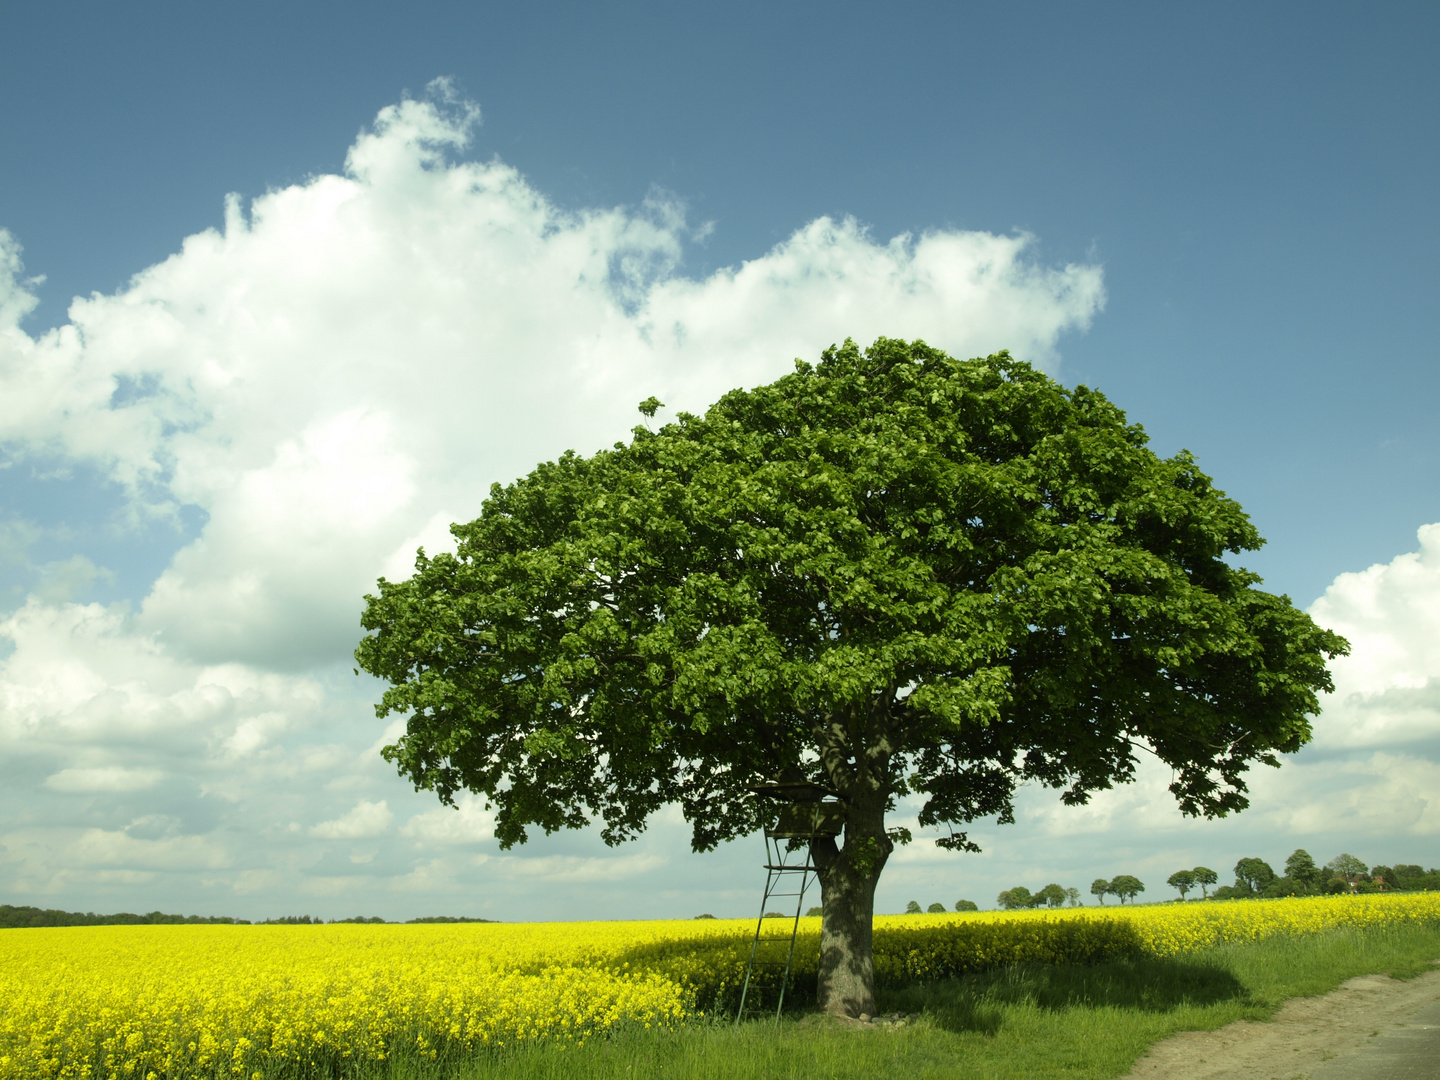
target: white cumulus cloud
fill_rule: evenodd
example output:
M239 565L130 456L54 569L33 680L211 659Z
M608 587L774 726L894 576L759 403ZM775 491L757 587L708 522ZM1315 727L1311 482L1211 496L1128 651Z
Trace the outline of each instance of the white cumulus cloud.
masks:
M411 817L400 830L401 835L413 838L427 844L446 846L467 845L479 843L492 838L494 818L493 813L485 809L483 799L463 792L453 807L441 805Z
M372 802L362 799L348 812L336 819L320 823L310 829L310 834L322 839L345 840L373 838L384 834L393 822L394 816L386 801Z
M1317 622L1345 636L1351 642L1352 654L1333 662L1336 690L1316 727L1317 743L1322 746L1375 747L1440 737L1440 522L1418 529L1419 549L1358 572L1341 574L1309 610Z
M634 403L654 393L673 407L701 411L730 387L767 382L846 335L922 337L963 356L1009 347L1022 357L1049 364L1061 333L1085 328L1105 298L1099 267L1041 267L1026 259L1027 237L945 230L879 242L853 220L818 219L758 258L698 280L682 275L689 225L677 203L651 200L636 209L559 210L503 162L450 162L470 140L475 111L408 100L384 110L350 150L346 171L228 205L225 228L190 236L176 255L140 273L120 294L75 300L68 325L32 340L17 325L28 302L11 241L0 264L6 322L0 338L0 440L14 455L52 455L97 466L150 510L189 504L209 514L203 533L179 553L142 602L138 625L171 648L204 663L230 660L288 669L344 658L353 646L361 595L381 572L408 568L416 540L445 541L445 517L472 518L493 481L507 481L570 447L587 453L623 435L638 420Z
M54 791L65 793L125 792L143 791L155 787L165 777L161 771L153 768L126 768L115 766L93 768L66 768L47 777L44 786Z

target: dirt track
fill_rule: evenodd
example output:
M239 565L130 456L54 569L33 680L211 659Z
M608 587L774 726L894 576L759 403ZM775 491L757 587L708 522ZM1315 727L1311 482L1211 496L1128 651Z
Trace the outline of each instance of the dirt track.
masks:
M1270 1023L1238 1022L1213 1032L1184 1032L1155 1045L1136 1065L1128 1077L1173 1080L1346 1080L1363 1077L1379 1080L1426 1080L1440 1077L1440 970L1400 982L1385 976L1365 976L1349 980L1330 994L1287 1002Z

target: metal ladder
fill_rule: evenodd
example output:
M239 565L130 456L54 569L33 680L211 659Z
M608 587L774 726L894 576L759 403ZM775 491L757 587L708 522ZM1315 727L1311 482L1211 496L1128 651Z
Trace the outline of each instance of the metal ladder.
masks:
M737 1027L747 1015L755 1016L768 1015L769 1006L745 1008L752 991L751 982L757 968L780 971L774 1014L774 1024L778 1027L786 991L789 984L799 920L803 912L804 898L817 873L810 856L810 846L807 841L799 845L800 861L790 861L798 850L790 848L791 836L777 836L768 827L765 831L767 877L735 1022ZM789 922L789 935L764 933L766 923L784 923L779 919L766 920L765 916L771 900L780 897L795 897L795 917ZM762 958L760 952L762 943L783 946L785 953L783 962L777 958ZM794 877L799 876L798 889L783 890L782 886L795 884ZM757 985L754 989L757 998L762 995L764 987Z

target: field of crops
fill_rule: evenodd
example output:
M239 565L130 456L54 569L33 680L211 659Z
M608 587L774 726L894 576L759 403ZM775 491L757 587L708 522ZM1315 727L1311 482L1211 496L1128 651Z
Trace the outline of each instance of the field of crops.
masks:
M323 1076L398 1052L431 1054L515 1046L540 1040L581 1041L623 1026L668 1026L687 1022L732 1003L745 966L754 921L535 924L256 926L127 926L0 931L0 1078L129 1078ZM878 917L875 924L877 978L891 984L934 979L1016 962L1075 963L1138 955L1176 956L1221 943L1350 927L1374 928L1420 922L1440 926L1440 894L1402 894L1033 912ZM801 984L814 981L820 920L803 919L796 966Z

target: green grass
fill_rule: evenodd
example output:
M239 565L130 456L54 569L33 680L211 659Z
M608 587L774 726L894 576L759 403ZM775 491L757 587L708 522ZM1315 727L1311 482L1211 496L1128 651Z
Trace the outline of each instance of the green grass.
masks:
M467 1061L434 1064L400 1060L369 1076L378 1080L570 1080L581 1077L608 1080L871 1080L1070 1078L1102 1080L1124 1074L1151 1044L1181 1030L1210 1030L1240 1019L1265 1020L1289 998L1325 993L1355 975L1382 973L1413 978L1440 956L1440 927L1378 932L1344 931L1310 937L1276 938L1249 945L1218 947L1177 961L1143 960L1066 967L1022 966L934 984L893 989L880 995L881 1013L919 1013L919 1018L899 1028L854 1028L806 1012L787 1015L776 1029L768 1023L694 1025L678 1031L626 1031L581 1047L540 1046L503 1055L489 1054Z

